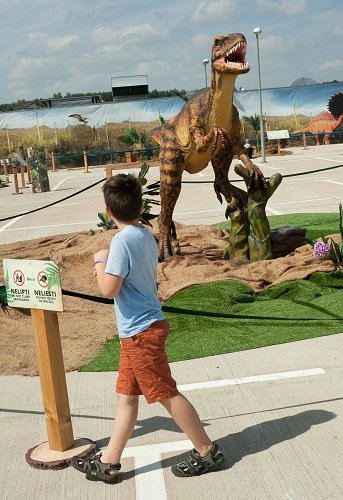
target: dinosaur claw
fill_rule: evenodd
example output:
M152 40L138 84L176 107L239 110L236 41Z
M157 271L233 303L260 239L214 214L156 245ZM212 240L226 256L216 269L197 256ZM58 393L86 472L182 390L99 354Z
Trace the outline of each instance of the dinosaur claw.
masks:
M233 203L229 204L228 204L225 211L225 218L228 219L230 213L232 213L236 211L238 207L237 208L237 204L231 204Z

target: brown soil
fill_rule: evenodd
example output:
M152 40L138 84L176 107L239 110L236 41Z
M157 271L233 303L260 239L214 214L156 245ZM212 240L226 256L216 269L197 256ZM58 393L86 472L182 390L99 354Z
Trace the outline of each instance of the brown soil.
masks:
M158 274L159 292L161 300L165 300L179 290L192 284L210 282L229 279L237 279L250 286L257 291L282 281L303 278L316 271L332 271L334 267L330 260L320 261L313 257L311 248L307 245L299 248L290 255L269 261L247 263L224 260L222 256L227 244L223 238L228 236L220 229L204 225L192 226L177 224L177 228L182 254L169 259L158 265ZM92 236L87 233L77 233L39 239L0 246L0 258L33 259L52 259L59 263L62 274L62 285L64 289L97 296L99 293L96 281L92 274L93 253L108 246L114 231L99 232ZM58 314L64 360L66 371L72 371L84 365L93 358L105 342L115 334L116 330L112 306L64 296L64 312ZM38 373L32 325L29 310L8 309L7 313L0 312L0 375L34 375ZM3 283L2 267L0 273L0 283Z

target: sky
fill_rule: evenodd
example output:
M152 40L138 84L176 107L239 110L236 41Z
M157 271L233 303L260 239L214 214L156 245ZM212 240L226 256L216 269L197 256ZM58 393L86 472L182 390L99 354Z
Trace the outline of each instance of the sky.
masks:
M336 80L343 81L343 12L341 0L176 0L169 2L162 0L0 0L1 13L0 60L0 103L11 102L20 99L47 98L58 92L64 93L111 91L111 76L148 75L149 89L197 89L205 86L205 68L202 61L209 57L214 35L238 32L245 34L248 43L247 58L251 67L250 72L237 78L236 88L258 89L257 42L252 30L259 26L262 30L259 40L262 88L287 86L297 78L305 76L320 82Z

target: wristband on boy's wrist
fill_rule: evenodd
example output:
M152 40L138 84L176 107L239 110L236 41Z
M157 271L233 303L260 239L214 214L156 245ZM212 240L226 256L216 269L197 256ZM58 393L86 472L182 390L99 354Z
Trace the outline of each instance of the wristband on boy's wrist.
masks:
M107 262L107 260L106 259L98 258L95 262L95 264L100 263L106 264Z

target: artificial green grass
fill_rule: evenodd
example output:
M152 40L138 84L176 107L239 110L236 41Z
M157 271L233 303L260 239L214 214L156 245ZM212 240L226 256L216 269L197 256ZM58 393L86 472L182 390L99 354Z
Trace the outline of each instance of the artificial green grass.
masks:
M319 238L323 235L334 234L339 233L339 214L337 209L337 213L296 213L284 215L268 216L271 229L287 226L299 226L306 229L306 238L312 240ZM229 229L230 227L230 220L216 224L214 226Z
M295 341L343 332L343 272L336 271L331 273L315 273L307 279L284 282L258 293L239 281L231 280L192 286L180 291L167 301L165 305L170 308L178 308L180 312L165 312L171 323L171 333L167 342L168 357L171 362L208 356ZM118 369L119 351L119 341L116 337L107 342L96 357L79 371L110 371ZM243 317L222 318L218 317L204 316L204 312L227 315L238 315Z
M307 279L281 283L262 292L258 293L238 281L231 280L201 285L195 285L179 292L166 302L166 306L203 312L277 318L286 319L225 318L198 316L194 313L186 314L167 312L166 316L170 319L172 332L167 342L168 357L171 362L249 349L343 332L343 272L334 273L315 273ZM299 226L307 229L306 238L313 240L324 235L339 233L339 212L336 213L302 213L268 217L271 229L286 226ZM116 336L105 344L96 357L79 371L110 371L118 369L120 340ZM225 221L214 226L230 229L230 221Z

